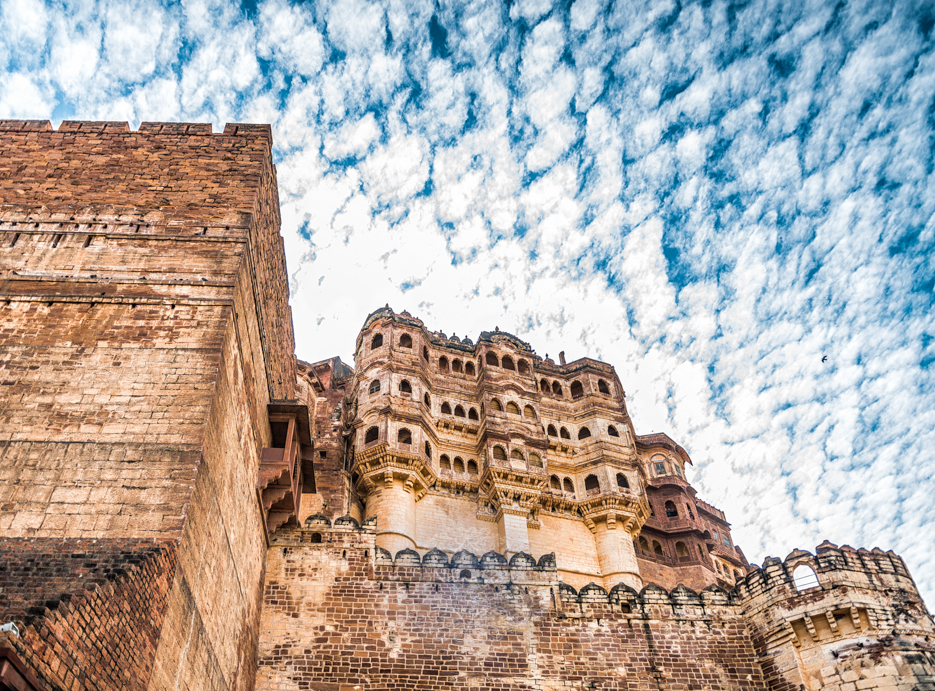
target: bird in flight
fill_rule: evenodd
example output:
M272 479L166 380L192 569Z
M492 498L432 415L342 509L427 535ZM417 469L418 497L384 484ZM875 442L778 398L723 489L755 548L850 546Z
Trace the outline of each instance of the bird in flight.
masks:
M828 357L827 355L824 355L821 360L823 363L827 361Z

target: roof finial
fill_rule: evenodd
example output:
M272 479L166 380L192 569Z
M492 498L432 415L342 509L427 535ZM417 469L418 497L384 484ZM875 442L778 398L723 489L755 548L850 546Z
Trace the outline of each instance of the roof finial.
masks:
M495 326L495 331L498 332L499 332L499 327L497 326Z

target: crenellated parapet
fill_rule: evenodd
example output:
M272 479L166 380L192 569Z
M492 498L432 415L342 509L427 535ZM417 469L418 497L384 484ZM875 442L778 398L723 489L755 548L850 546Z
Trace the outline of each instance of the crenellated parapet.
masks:
M858 609L867 614L861 614L872 627L880 629L901 629L931 633L935 631L915 584L901 557L891 551L856 549L848 546L838 547L826 541L816 549L815 554L796 549L783 560L768 557L759 569L752 570L737 586L738 596L750 614L770 613L786 622L793 616L826 618L827 611ZM832 635L844 635L835 630L834 623L828 620Z
M818 546L814 554L796 549L783 560L768 557L759 568L749 573L736 587L736 597L753 632L755 646L767 662L770 688L814 688L872 678L882 688L935 688L916 684L935 684L935 626L902 559L892 552L839 547L827 541ZM859 688L879 688L871 684Z

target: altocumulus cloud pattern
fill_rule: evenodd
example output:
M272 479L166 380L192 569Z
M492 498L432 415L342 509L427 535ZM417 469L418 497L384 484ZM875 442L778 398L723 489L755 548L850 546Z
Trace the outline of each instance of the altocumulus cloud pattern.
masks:
M540 353L565 348L572 358L592 354L618 366L639 432L666 431L685 445L695 460L695 485L735 521L735 534L753 562L828 539L904 553L930 603L935 602L935 368L933 209L935 205L935 10L930 2L622 2L418 4L406 1L291 4L277 0L248 5L5 1L0 6L0 117L130 120L259 121L273 123L300 356L311 360L348 351L366 313L385 302L422 317L430 327L471 335L496 325L530 341Z

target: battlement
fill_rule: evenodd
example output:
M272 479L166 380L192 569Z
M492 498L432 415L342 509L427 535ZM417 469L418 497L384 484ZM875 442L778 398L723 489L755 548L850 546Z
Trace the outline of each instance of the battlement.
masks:
M814 554L796 548L783 560L770 557L738 583L733 594L742 608L771 688L795 690L811 679L821 680L822 688L861 681L860 689L933 688L915 683L931 683L933 670L930 660L935 648L930 642L935 626L902 559L892 552L841 547L826 541L817 547ZM906 686L893 686L897 679Z
M222 132L214 133L212 123L146 122L142 122L136 131L132 130L127 122L119 121L62 121L56 130L48 120L0 120L0 132L40 132L122 134L134 134L186 136L255 136L266 139L271 145L272 139L271 126L267 124L228 123Z
M803 598L814 601L821 593L835 592L840 589L873 591L889 595L895 593L921 601L917 588L902 559L892 551L857 549L847 546L839 547L827 541L817 547L815 554L795 548L784 560L768 556L760 567L752 570L737 586L741 598L765 607L775 602ZM806 576L795 576L799 567L805 567Z

